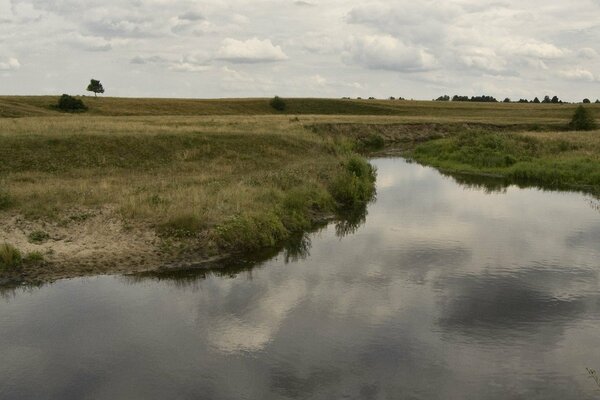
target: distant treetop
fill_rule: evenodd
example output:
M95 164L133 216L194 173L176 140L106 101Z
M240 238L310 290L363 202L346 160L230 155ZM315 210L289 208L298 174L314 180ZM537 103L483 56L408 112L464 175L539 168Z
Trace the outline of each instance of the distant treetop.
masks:
M87 88L86 90L94 93L96 97L98 93L104 93L104 89L100 81L99 80L91 79L90 83Z

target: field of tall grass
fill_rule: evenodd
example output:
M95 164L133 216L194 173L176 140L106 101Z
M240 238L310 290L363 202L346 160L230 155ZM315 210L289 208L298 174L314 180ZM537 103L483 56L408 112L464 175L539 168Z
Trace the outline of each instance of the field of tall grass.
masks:
M309 229L315 221L354 207L363 206L373 196L375 173L366 160L332 139L314 134L297 121L282 117L266 118L134 117L108 118L83 115L70 116L0 119L0 216L18 214L29 220L48 221L63 224L77 223L96 210L110 210L126 223L145 227L154 231L164 240L187 241L209 256L221 252L249 251L275 245L296 232Z

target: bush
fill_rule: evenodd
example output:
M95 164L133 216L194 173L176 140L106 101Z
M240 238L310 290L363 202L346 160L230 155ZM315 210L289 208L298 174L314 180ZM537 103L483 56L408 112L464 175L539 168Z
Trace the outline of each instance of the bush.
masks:
M569 125L569 128L575 130L592 130L596 128L596 123L593 116L589 110L582 106L579 106L576 110Z
M371 200L375 193L375 185L376 173L372 166L365 160L359 157L355 156L347 160L343 166L343 170L332 182L329 189L332 196L342 209L347 209L356 207L365 204Z
M285 101L278 96L275 96L272 100L271 98L270 105L271 107L278 111L284 111L286 107L286 105Z
M33 231L28 235L28 239L30 243L39 244L43 243L49 239L50 238L49 234L43 231Z
M22 257L21 253L18 249L8 243L4 243L0 245L0 270L4 270L19 267L22 262Z
M57 106L60 110L70 112L79 112L87 110L87 108L81 100L66 94L63 94L60 98Z

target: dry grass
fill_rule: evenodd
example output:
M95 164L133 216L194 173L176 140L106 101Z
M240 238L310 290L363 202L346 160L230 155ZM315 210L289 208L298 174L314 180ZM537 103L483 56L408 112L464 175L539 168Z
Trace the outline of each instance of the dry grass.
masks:
M286 99L285 115L314 115L379 116L399 117L398 122L477 122L501 124L529 123L552 124L567 124L577 105L565 104L474 103L456 102L369 100L315 99ZM204 116L231 115L275 115L282 114L269 106L269 99L218 99L210 100L188 99L146 99L101 97L103 98L81 97L89 108L87 115L110 116ZM55 116L64 115L51 107L58 102L58 96L0 96L0 117ZM585 105L600 119L600 105Z
M0 180L5 206L4 215L18 213L30 220L44 220L66 224L80 222L76 215L86 215L87 210L114 210L123 220L155 230L162 236L184 238L203 237L207 248L215 247L214 229L242 216L252 223L262 219L269 220L275 212L288 230L306 228L308 215L313 212L332 212L335 208L329 188L334 179L343 171L342 163L350 155L331 139L316 135L295 120L278 116L252 117L93 117L85 115L71 115L59 117L36 117L0 120ZM298 210L284 210L294 195L312 210L301 209L302 220L287 221L288 213L297 214Z

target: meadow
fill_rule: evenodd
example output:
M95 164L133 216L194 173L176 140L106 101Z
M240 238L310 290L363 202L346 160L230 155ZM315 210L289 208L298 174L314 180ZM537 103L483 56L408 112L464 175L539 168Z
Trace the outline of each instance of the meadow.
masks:
M212 260L275 246L295 235L331 218L340 218L349 209L364 208L373 197L375 173L364 158L375 151L397 148L404 155L451 172L483 173L557 186L596 191L600 183L600 135L596 132L568 132L565 127L576 105L561 104L490 104L383 100L286 99L286 111L280 112L270 108L268 99L238 99L206 100L99 98L82 97L89 110L84 113L63 113L54 108L57 97L13 97L0 97L0 242L11 244L3 250L5 262L0 253L0 268L9 279L33 282L90 274L140 271ZM589 109L600 118L600 106L590 104Z

